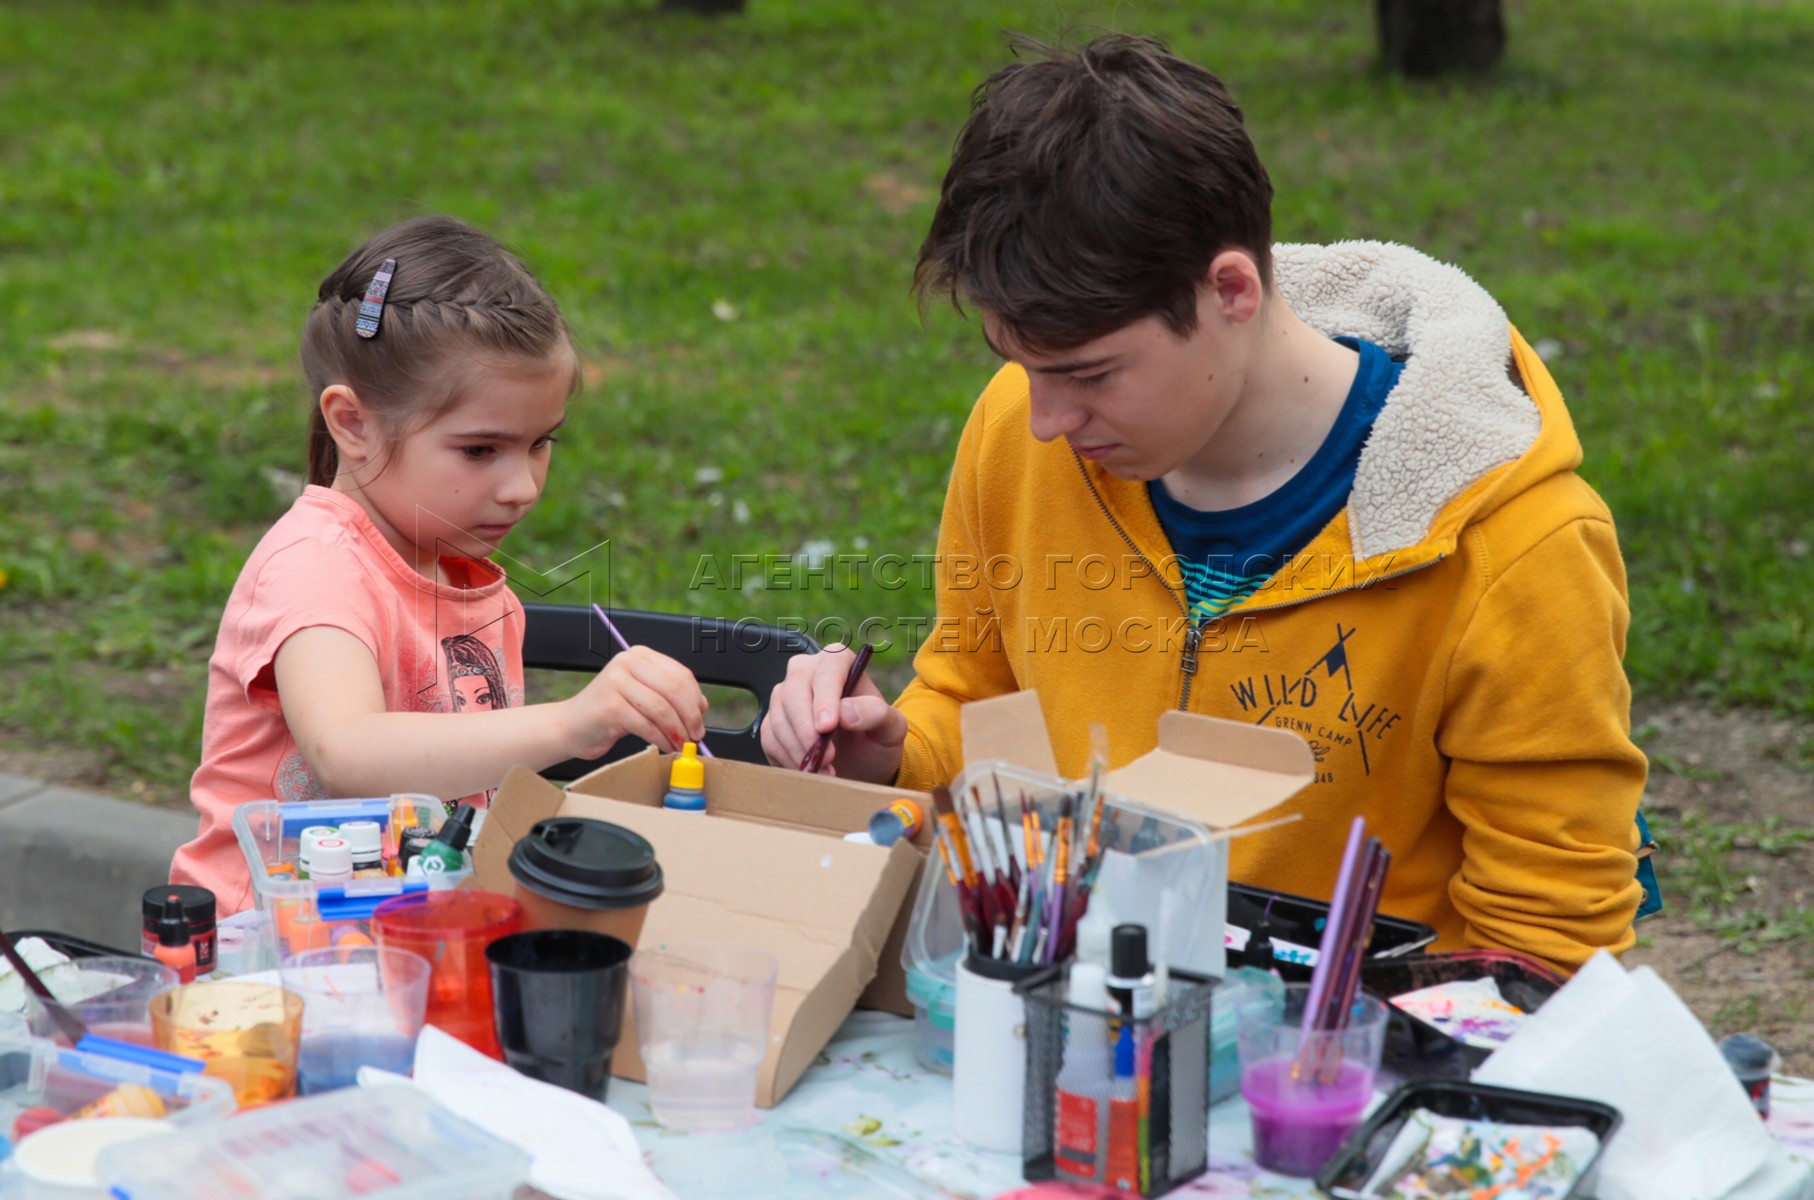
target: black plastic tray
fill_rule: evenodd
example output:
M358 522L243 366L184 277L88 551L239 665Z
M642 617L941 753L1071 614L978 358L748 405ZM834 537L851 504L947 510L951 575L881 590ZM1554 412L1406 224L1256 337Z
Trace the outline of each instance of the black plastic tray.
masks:
M1380 1162L1404 1121L1419 1107L1449 1117L1535 1125L1588 1127L1599 1137L1600 1146L1566 1196L1590 1194L1597 1167L1606 1146L1623 1121L1618 1109L1593 1100L1450 1080L1426 1080L1406 1084L1388 1096L1316 1176L1316 1187L1335 1200L1354 1200Z
M1442 1030L1389 1004L1392 997L1441 983L1487 978L1494 980L1503 998L1526 1012L1535 1012L1566 980L1546 965L1513 951L1481 949L1370 960L1362 965L1361 988L1388 1003L1388 1022L1381 1065L1405 1080L1442 1078L1465 1079L1493 1052L1494 1047L1473 1045L1457 1040Z
M1330 909L1330 903L1232 881L1228 886L1227 922L1255 934L1245 952L1228 951L1227 959L1229 967L1252 966L1275 971L1287 982L1309 982L1313 967L1273 957L1265 939L1276 938L1313 949L1319 946ZM1369 958L1409 954L1429 945L1437 938L1435 929L1425 924L1381 914L1376 917L1368 951Z
M54 949L72 958L101 957L144 957L141 953L114 948L72 935L43 930L11 930L7 935L15 944L27 938L38 938Z

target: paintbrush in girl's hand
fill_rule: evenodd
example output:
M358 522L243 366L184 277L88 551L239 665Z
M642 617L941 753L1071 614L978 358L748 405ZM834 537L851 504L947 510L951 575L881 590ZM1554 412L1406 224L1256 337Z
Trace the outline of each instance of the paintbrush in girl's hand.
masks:
M630 645L600 605L594 602L591 607L594 614L599 618L613 642L619 650L630 650ZM702 738L695 743L696 748L701 756L708 759L715 757Z

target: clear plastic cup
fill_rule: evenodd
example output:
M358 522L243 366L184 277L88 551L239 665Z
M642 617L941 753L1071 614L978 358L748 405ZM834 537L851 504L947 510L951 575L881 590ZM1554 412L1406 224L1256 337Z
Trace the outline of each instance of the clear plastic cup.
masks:
M149 1005L154 995L177 986L181 979L174 969L151 958L108 956L75 959L43 973L46 985L94 1034L145 1045L153 1043ZM54 1019L34 998L29 1024L33 1035L67 1043Z
M1372 1097L1382 1054L1387 1015L1384 1003L1363 993L1352 1002L1345 1028L1326 1032L1303 1032L1302 1021L1310 984L1287 984L1282 1011L1266 1004L1243 1007L1238 1030L1241 1090L1251 1112L1255 1160L1261 1167L1291 1176L1313 1178L1359 1124Z
M236 981L188 984L153 996L150 1011L154 1040L157 1048L203 1060L205 1073L225 1080L232 1086L240 1108L248 1108L293 1095L303 1006L302 998L278 986Z
M304 998L304 1009L298 1065L298 1094L307 1095L355 1085L358 1067L368 1065L407 1076L412 1070L416 1038L424 1022L432 964L418 953L391 948L363 947L349 950L313 950L290 956L281 963L280 972L285 988Z
M659 1124L672 1130L703 1131L735 1129L755 1122L757 1079L768 1050L771 1012L779 965L774 955L743 945L701 941L664 944L636 952L630 970L638 1043L646 1072L651 1109Z

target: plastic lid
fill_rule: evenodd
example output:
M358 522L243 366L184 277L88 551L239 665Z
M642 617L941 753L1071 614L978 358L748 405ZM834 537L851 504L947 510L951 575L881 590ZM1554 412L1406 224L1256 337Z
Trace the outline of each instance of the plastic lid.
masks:
M1106 969L1098 963L1081 960L1073 963L1069 970L1067 1000L1070 1005L1099 1012L1110 1011Z
M157 922L157 932L159 945L177 947L188 945L191 939L188 919L184 911L180 895L167 892L162 911Z
M696 744L692 742L685 742L681 754L672 764L670 775L670 786L676 788L703 789L704 781L704 763L698 756Z
M192 925L213 923L216 915L216 895L209 889L201 886L168 884L149 889L144 894L142 902L142 915L147 923L155 923L162 915L167 897L173 895L179 896L184 915Z
M655 900L663 891L663 875L651 843L631 830L599 820L576 817L558 817L539 821L516 843L509 859L509 870L519 884L551 900L581 908L606 909L637 907Z
M1124 924L1114 926L1111 947L1111 968L1113 976L1121 980L1138 980L1151 972L1151 963L1148 955L1147 932L1145 926L1134 924Z
M475 811L471 805L461 803L449 819L443 823L433 840L441 842L457 850L464 850L470 840Z
M313 826L303 829L298 836L298 863L306 868L313 861L315 850L321 841L341 837L338 828L331 826Z
M333 876L350 872L353 868L353 853L351 847L344 838L325 838L315 843L311 866L311 875Z
M1774 1048L1766 1041L1747 1031L1728 1035L1717 1044L1721 1054L1736 1073L1742 1076L1766 1077L1771 1073L1777 1057Z
M382 856L382 834L378 822L369 820L356 820L342 823L339 829L340 836L349 843L355 861L364 861Z

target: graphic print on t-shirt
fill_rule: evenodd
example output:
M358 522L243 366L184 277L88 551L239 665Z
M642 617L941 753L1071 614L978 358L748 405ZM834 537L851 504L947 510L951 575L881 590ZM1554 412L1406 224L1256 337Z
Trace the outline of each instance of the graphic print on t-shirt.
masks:
M1317 763L1316 782L1332 782L1342 762L1356 763L1365 774L1371 775L1371 758L1403 713L1362 694L1356 687L1349 642L1359 630L1337 624L1332 646L1298 675L1286 673L1250 676L1229 685L1243 714L1254 714L1253 723L1271 725L1296 732L1310 744Z

